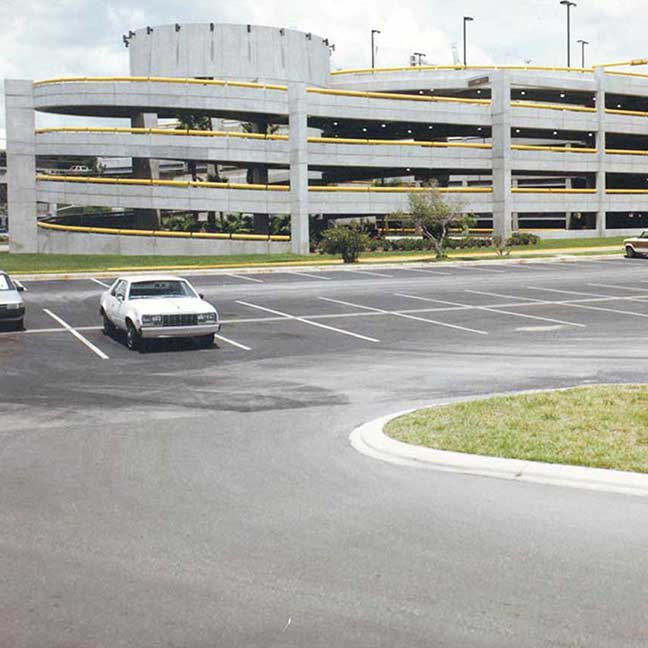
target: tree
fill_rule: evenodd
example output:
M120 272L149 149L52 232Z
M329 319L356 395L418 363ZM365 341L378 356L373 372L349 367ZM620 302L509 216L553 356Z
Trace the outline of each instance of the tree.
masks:
M353 263L357 261L360 252L366 249L369 243L369 238L360 225L354 223L352 226L338 226L328 229L323 232L321 244L322 249L325 253L332 254L341 254L345 263Z
M208 131L212 129L212 123L211 118L209 115L202 113L196 113L188 111L182 111L176 114L176 116L178 123L176 130L197 130ZM197 180L196 164L196 160L188 160L188 171L194 181Z
M410 192L408 196L409 208L407 212L398 212L392 216L398 219L411 220L416 228L424 238L430 241L436 253L437 259L445 258L445 251L450 234L451 228L459 228L465 233L474 223L472 216L464 213L463 204L458 200L446 201L438 189L433 187L427 192Z

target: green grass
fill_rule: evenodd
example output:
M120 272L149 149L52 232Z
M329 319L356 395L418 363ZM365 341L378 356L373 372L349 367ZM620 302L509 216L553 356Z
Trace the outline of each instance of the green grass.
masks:
M198 256L139 256L105 255L19 254L0 253L0 268L12 273L80 272L85 271L108 271L121 268L152 268L166 266L200 267L222 265L269 265L286 263L305 262L313 264L339 259L335 256L315 254L310 256L301 256L289 253L262 255ZM615 237L610 239L592 238L577 240L545 240L534 246L520 246L513 248L512 257L523 251L526 257L530 252L538 252L532 256L545 256L554 249L619 246L620 253L623 238ZM427 250L416 251L365 252L361 256L361 261L404 257L414 257L418 260L434 261L434 252ZM492 257L496 258L496 253L489 248L476 248L472 249L449 250L450 260L469 258L471 253L492 253Z
M386 426L386 434L406 443L465 453L565 464L647 473L648 467L648 385L629 386L603 386L488 399L421 410L395 419Z

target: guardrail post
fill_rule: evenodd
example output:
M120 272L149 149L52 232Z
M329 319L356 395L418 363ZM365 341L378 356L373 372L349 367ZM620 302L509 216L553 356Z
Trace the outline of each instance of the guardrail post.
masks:
M492 80L491 121L492 125L492 177L493 191L492 195L493 221L493 233L507 239L512 234L511 151L511 85L509 72L504 70L498 70L493 72L491 76Z
M142 179L159 180L159 161L148 158L132 158L132 174L134 178ZM139 208L134 210L134 215L133 224L136 229L160 229L160 211L154 208L146 209ZM131 127L135 128L152 129L157 127L158 118L156 113L139 113L131 118Z
M290 203L291 225L291 246L294 253L305 255L309 253L309 226L308 183L307 103L306 86L302 83L291 83L288 88L289 114Z
M38 252L37 215L35 124L34 99L34 88L32 80L5 80L5 89L7 154L8 212L10 247L10 252L33 253Z
M597 198L596 229L597 235L601 237L605 236L606 226L606 205L607 201L606 188L606 127L605 94L605 69L601 67L595 67L595 78L597 83L596 96L596 103L598 127L596 132L597 164L596 182Z

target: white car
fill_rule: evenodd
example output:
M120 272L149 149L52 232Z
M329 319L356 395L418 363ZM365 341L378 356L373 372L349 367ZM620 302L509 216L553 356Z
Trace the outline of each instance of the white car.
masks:
M112 335L118 330L126 331L126 343L129 349L136 350L141 349L143 340L154 338L195 338L205 346L212 346L215 335L221 327L217 310L197 293L187 280L171 275L151 275L147 276L122 276L115 280L110 289L103 293L100 300L100 313L103 319L103 330L106 335Z
M19 282L12 280L8 274L0 270L0 324L9 323L13 325L19 330L23 329L23 325L25 312L25 305L20 293L24 291L23 287Z

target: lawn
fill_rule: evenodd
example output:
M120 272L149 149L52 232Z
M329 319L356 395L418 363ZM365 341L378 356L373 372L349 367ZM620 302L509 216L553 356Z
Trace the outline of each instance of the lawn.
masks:
M155 268L191 268L253 266L270 266L278 264L306 264L310 265L340 263L339 257L317 254L306 256L289 254L210 256L144 256L33 254L10 254L3 251L0 255L0 268L12 273L28 273L110 271L134 268L138 269ZM586 249L596 252L596 248L617 247L620 253L622 237L604 239L592 238L577 240L544 240L536 245L515 247L510 256L541 257L569 248L572 254L589 253ZM432 251L391 251L387 252L366 252L361 255L361 262L435 261ZM496 253L489 248L449 250L450 259L497 258Z
M418 411L395 419L386 426L385 433L402 442L455 452L648 473L648 385L627 386L600 386L496 398L456 404Z

